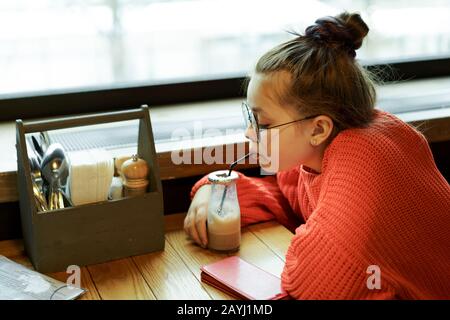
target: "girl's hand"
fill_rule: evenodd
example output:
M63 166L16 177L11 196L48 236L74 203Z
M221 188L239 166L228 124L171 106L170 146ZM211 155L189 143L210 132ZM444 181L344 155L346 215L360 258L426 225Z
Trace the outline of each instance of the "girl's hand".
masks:
M195 242L204 248L206 248L208 241L206 225L207 220L208 204L211 192L211 185L204 185L198 189L192 201L190 206L186 217L184 221L184 229L188 236Z

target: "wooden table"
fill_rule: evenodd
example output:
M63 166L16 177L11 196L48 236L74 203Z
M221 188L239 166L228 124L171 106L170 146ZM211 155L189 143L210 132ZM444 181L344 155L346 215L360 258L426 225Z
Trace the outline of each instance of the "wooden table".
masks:
M114 299L151 299L165 300L172 299L197 299L201 300L218 299L228 300L232 297L200 281L200 266L219 260L229 255L238 255L244 259L275 275L280 276L283 269L285 255L293 234L287 229L275 222L269 222L253 225L243 229L241 246L238 252L231 254L214 253L193 244L186 236L182 227L185 214L176 214L165 217L166 226L165 247L164 251L127 258L81 268L81 286L89 291L79 298L83 300ZM22 240L9 240L0 242L0 254L27 266L32 267L24 252ZM69 275L64 272L48 274L49 276L65 282Z

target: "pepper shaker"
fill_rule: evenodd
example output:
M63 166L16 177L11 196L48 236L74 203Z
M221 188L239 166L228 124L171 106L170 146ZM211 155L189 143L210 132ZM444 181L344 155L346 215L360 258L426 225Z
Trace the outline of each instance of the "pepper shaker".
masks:
M122 165L121 170L124 180L124 196L133 196L145 194L149 183L148 178L149 169L148 165L146 161L138 157L138 155L133 155L132 158L126 161Z

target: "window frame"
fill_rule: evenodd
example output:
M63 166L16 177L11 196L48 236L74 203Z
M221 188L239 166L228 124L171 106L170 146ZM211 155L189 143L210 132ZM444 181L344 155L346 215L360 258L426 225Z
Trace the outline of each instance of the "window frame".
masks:
M8 121L18 119L29 119L45 117L71 115L85 113L111 111L135 108L140 105L159 106L243 97L245 93L243 85L246 78L246 74L236 74L221 77L198 79L189 79L181 81L140 83L131 85L115 85L37 92L0 95L0 121ZM361 64L371 72L380 75L383 82L402 81L450 76L450 56L437 56L389 61L362 61Z

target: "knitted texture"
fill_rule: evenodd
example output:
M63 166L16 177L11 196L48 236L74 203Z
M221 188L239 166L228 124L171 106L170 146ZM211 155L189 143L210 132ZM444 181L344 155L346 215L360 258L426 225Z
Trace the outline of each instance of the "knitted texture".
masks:
M422 134L393 115L378 109L370 127L348 129L340 132L325 150L320 174L301 165L288 171L280 172L275 176L252 178L240 174L237 185L243 225L276 219L295 233L287 252L285 265L282 275L282 287L293 297L299 299L450 299L450 186L436 167L429 145ZM379 268L381 289L368 285L373 279L372 266ZM193 186L191 196L208 181L205 176Z

